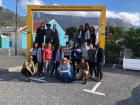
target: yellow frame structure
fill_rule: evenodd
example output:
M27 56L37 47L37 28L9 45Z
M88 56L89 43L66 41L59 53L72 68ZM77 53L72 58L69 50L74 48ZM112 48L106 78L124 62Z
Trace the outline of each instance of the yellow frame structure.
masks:
M35 11L99 11L101 12L100 21L100 44L103 49L105 48L105 36L106 20L106 7L104 6L56 6L40 5L28 5L27 8L27 23L28 27L27 34L27 55L29 55L30 49L31 47L32 49L33 39L33 16L32 12Z

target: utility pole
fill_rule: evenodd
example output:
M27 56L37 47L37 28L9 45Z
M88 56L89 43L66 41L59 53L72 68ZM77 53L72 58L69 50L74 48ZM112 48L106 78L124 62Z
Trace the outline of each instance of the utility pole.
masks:
M15 55L17 55L17 37L18 33L17 26L18 17L17 12L18 0L16 0L16 15L15 20L16 24L15 31Z

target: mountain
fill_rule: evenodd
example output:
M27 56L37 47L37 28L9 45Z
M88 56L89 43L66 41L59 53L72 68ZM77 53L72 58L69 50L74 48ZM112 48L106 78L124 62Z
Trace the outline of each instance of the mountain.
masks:
M78 27L79 25L87 23L95 25L99 25L99 20L100 22L99 18L84 17L76 16L71 16L61 15L47 14L40 12L40 18L38 18L38 16L37 12L33 12L34 22L39 22L37 21L42 20L46 22L46 23L51 20L54 19L58 22L63 29L65 29L71 26L76 26ZM5 8L1 7L0 8L0 27L11 26L15 26L15 13ZM119 26L123 27L127 29L127 28L134 27L138 28L139 27L133 26L133 25L126 22L124 22L121 20L120 19L108 18L107 21L107 25ZM26 24L26 17L22 16L19 16L18 14L18 26L21 27L25 26Z
M5 8L1 7L0 8L0 27L11 26L15 26L16 21L15 23L15 17L16 17L14 12L11 11ZM18 26L24 26L25 24L25 17L19 16L18 17Z
M87 17L73 16L59 15L49 14L41 13L40 11L39 18L37 12L35 12L33 13L34 21L35 22L42 20L47 23L49 21L53 19L55 19L60 25L63 29L65 29L69 27L70 26L75 26L77 27L82 24L88 23L92 25L99 25L100 19L95 17L91 18L92 17ZM126 22L124 22L120 19L108 18L107 21L107 25L111 25L116 26L123 27L127 29L132 27L136 27L131 24Z

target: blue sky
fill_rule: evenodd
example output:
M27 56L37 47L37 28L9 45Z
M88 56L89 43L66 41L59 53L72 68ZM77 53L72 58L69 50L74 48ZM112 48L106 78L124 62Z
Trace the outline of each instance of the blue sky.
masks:
M19 15L21 15L25 16L26 14L25 9L27 4L46 4L51 5L55 4L64 5L105 5L107 8L107 15L108 19L110 17L115 18L119 18L123 20L131 23L135 25L139 25L140 27L140 0L19 0L18 7L18 11ZM6 8L10 9L10 10L15 12L15 8L16 0L0 0L0 6L2 6Z

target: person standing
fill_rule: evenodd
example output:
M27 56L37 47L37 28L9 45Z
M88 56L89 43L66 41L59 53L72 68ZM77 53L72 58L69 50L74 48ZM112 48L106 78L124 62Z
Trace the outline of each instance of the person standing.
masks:
M96 79L98 82L103 80L103 75L102 66L104 55L103 54L103 50L100 46L100 44L97 44L96 48L95 57L95 63L97 71L97 78Z
M22 67L21 73L25 75L26 79L25 77L25 81L30 82L31 80L30 81L30 76L32 76L36 73L34 64L32 60L34 58L31 56L30 55L27 59L27 61L26 59Z
M91 42L93 45L94 47L95 45L96 37L95 33L95 29L92 25L90 28L90 30Z
M64 56L65 57L69 60L71 59L71 51L70 44L68 43L65 44L67 45L63 48Z
M42 47L41 46L44 41L45 30L44 27L45 29L45 24L43 23L42 22L39 28L37 28L36 35L35 42L38 43L38 47Z
M53 41L53 30L49 27L51 27L51 24L46 24L47 28L45 31L45 36L46 34L45 39L45 44L48 44L49 42L52 43Z
M81 47L82 56L87 62L88 60L88 55L89 45L88 47L87 42L84 42L84 45L85 46Z
M33 44L33 48L30 49L30 54L33 58L34 65L38 64L37 63L37 53L38 47L38 43L34 42Z
M97 27L95 31L96 38L95 45L97 45L99 43L100 39L100 27Z
M46 71L46 76L49 76L50 72L51 74L52 66L52 57L53 53L52 55L51 43L48 43L47 47L45 47L43 54L44 70Z
M54 49L58 49L60 42L58 31L56 27L56 24L54 24L53 27L53 44L52 42Z
M84 37L84 39L89 45L91 41L90 31L90 27L88 23L85 24Z
M52 76L54 73L54 71L56 76L57 72L57 71L61 61L64 56L63 51L60 45L56 50L55 52L54 50L53 58L54 64L55 66L53 70L52 71Z
M74 75L75 75L77 71L76 70L76 66L79 62L81 57L81 49L78 48L78 44L76 43L75 43L73 48L71 50L71 59L73 66L74 71Z
M76 36L78 44L78 47L81 47L84 37L84 29L82 24L81 26L80 24L79 29L77 33L77 36Z
M43 54L45 47L45 43L42 43L42 47L39 47L37 52L37 56L38 66L38 72L39 76L43 75Z
M88 51L88 56L89 68L91 78L93 75L93 70L94 72L95 77L97 77L97 72L96 72L94 59L95 55L95 49L91 43L90 45L90 49Z

